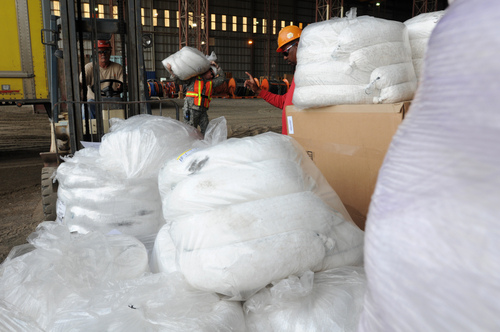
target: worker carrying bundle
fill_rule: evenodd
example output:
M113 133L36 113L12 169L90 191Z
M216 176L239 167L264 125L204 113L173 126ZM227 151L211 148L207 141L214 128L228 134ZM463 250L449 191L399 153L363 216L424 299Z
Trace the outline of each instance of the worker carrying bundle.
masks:
M225 80L225 76L223 71L215 61L217 58L213 51L210 56L205 56L203 53L196 49L186 46L179 51L163 60L163 64L170 74L170 78L174 80L176 84L186 86L186 96L183 108L183 113L184 123L197 128L199 125L201 134L204 136L209 122L208 114L207 114L214 88L223 84Z

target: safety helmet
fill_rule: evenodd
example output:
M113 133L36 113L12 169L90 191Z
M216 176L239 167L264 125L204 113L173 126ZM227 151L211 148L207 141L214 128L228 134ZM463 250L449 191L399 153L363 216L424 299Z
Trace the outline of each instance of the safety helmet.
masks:
M281 29L278 36L278 47L276 51L277 52L283 52L283 51L282 47L291 41L292 41L299 38L301 34L302 30L298 27L293 25L291 25Z
M111 45L109 40L98 40L97 47L100 48L111 48Z

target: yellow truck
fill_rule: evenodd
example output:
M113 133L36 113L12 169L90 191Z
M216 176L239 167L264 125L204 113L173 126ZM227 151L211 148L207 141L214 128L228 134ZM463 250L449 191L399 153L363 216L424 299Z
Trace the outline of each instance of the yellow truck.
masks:
M42 0L2 0L0 7L0 22L2 22L2 32L0 36L0 44L2 49L0 53L0 81L1 85L0 96L0 105L13 104L21 105L25 104L42 105L50 108L49 83L48 84L46 50L41 40L41 32L44 27L43 23Z

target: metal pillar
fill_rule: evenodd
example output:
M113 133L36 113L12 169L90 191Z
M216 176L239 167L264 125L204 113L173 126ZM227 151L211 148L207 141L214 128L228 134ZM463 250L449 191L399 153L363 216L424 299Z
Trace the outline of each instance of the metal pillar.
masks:
M343 0L316 0L316 22L327 20L333 17L343 17Z
M332 0L332 9L331 13L332 13L331 17L343 17L344 5L344 1L342 0Z
M414 0L413 2L412 17L416 16L422 13L426 13L430 12L437 11L437 0Z
M179 25L179 49L185 46L192 46L207 54L209 49L209 23L208 0L178 0L179 15L178 19Z
M330 19L332 4L332 0L316 0L316 22L324 21Z
M274 55L274 50L272 46L273 39L273 23L276 19L276 15L278 11L278 4L276 0L266 0L264 4L265 8L264 17L266 20L266 24L265 26L266 30L265 48L264 55L265 53L264 64L264 75L271 79L272 66L271 62L273 62L274 68L276 68L276 58Z

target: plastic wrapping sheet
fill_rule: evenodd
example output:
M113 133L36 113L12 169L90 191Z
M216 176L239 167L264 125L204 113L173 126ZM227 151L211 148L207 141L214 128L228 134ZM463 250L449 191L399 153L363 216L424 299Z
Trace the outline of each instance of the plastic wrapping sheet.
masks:
M157 235L155 239L153 249L150 258L150 268L153 273L163 272L168 273L179 271L178 267L176 263L176 249L175 245L172 240L170 233L170 225L164 225L160 230Z
M41 332L45 332L39 326L34 319L25 316L20 310L9 303L7 303L4 301L0 300L0 331L20 331Z
M108 286L95 291L87 304L75 309L61 310L51 324L50 331L120 331L124 332L149 331L170 331L187 332L196 331L219 332L245 332L245 323L241 303L222 300L214 294L196 290L190 287L178 272L170 274L156 274L125 281L110 282Z
M194 143L202 139L201 134L193 127L176 120L166 117L141 114L118 122L111 127L111 132L103 136L99 151L101 158L101 162L105 168L118 169L124 171L127 178L156 178L160 168L168 159L177 157L181 153L191 148Z
M400 87L386 90L381 97L381 88L376 88L371 78L373 72L379 68L397 64L408 64L413 70L409 73L406 66L396 67L406 71L404 75L389 70L386 74L395 74L396 78L386 77L386 82L397 81L403 76L407 76L407 82L417 82L414 70L411 49L407 28L403 23L366 16L356 17L353 13L344 18L337 18L308 25L302 32L297 55L297 66L294 79L296 85L293 98L293 104L298 109L318 108L332 105L353 104L390 103L412 99L417 84L400 85L406 82L394 83Z
M370 82L370 73L362 71L351 66L348 61L338 61L332 62L330 58L330 61L306 63L297 67L295 73L295 84L304 87L318 84L325 85L366 85L366 82Z
M428 41L433 30L445 12L444 10L427 13L422 13L404 22L408 30L410 44L412 53L412 57L417 79L420 79L422 64L427 48Z
M365 264L368 281L364 309L360 322L360 331L497 331L500 327L500 258L500 229L498 225L500 194L500 64L497 57L500 52L500 1L456 0L449 6L431 34L420 84L408 116L398 128L381 168L366 223Z
M177 259L181 270L192 285L198 288L217 292L235 298L244 298L273 281L308 270L318 271L345 265L362 264L362 252L363 232L350 222L346 221L340 214L333 211L311 192L300 192L232 205L209 212L178 218L172 223L170 234L177 249Z
M224 168L230 167L234 170L243 165L253 164L262 161L277 159L292 161L301 167L304 172L304 180L312 179L315 184L312 190L328 205L340 213L348 220L352 220L346 210L335 191L331 187L318 169L310 159L302 147L290 137L270 132L240 139L233 138L205 149L195 149L188 151L182 155L165 163L159 174L159 186L162 202L163 214L166 219L174 218L189 212L181 206L168 204L172 194L178 184L190 177L195 177ZM226 195L218 191L218 195ZM273 189L276 185L269 184ZM238 181L248 181L241 179Z
M161 62L166 69L168 64L170 64L173 72L176 75L182 80L186 80L197 75L203 74L210 69L211 61L216 61L217 57L213 51L210 56L204 54L196 48L188 46L184 46L182 49L166 58Z
M349 60L350 65L364 72L372 72L378 68L394 64L406 63L411 64L411 53L407 42L401 41L395 42L385 42L360 48L350 53ZM415 77L414 75L410 79L414 81Z
M313 190L317 184L311 178L306 176L300 165L293 161L285 159L270 159L262 161L239 165L235 167L223 166L191 176L178 183L172 191L162 202L168 207L170 216L176 211L180 214L187 214L203 212L234 204L298 192Z
M346 266L339 268L316 273L309 271L305 273L300 277L294 276L284 279L262 290L253 296L243 304L247 325L247 331L251 332L270 331L278 332L293 331L314 331L353 332L357 330L359 318L363 308L363 302L366 285L366 278L363 268Z
M37 227L36 232L30 235L28 241L35 249L17 257L10 256L0 267L0 300L16 308L18 313L35 322L46 331L51 321L62 310L66 310L86 304L97 289L111 281L128 279L141 277L149 271L147 253L142 243L133 237L123 235L105 236L101 233L95 232L84 235L75 235L70 233L68 228L55 222L43 222Z

